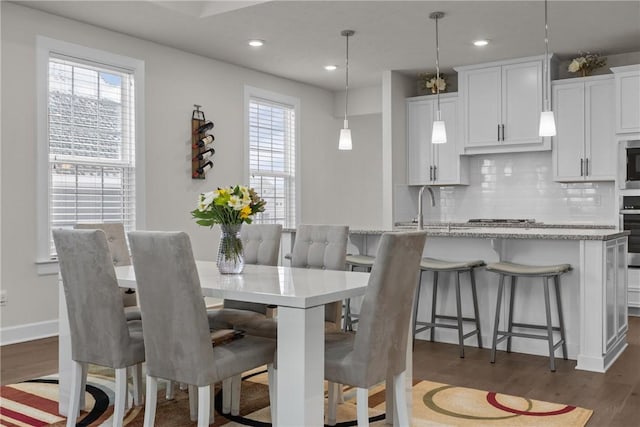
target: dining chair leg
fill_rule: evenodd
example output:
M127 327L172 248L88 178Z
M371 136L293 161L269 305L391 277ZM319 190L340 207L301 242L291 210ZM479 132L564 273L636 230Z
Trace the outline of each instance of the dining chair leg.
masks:
M153 427L155 422L155 418L157 401L157 378L146 375L146 395L144 413L144 427Z
M456 271L456 285L455 290L456 298L457 320L457 326L459 346L459 354L460 358L464 358L464 340L463 317L461 303L460 278L460 271Z
M88 363L83 363L82 365L82 369L81 384L80 391L81 389L79 404L79 410L85 409L86 405L85 399L86 397L86 392L85 394L88 374Z
M232 378L227 378L222 381L222 414L229 414L231 410L231 384Z
M68 416L66 426L69 427L74 427L76 424L76 420L79 414L79 408L81 389L81 379L83 368L82 363L74 361L72 363L71 377L70 398L68 409Z
M115 398L113 418L113 427L120 427L123 425L123 421L127 398L127 388L128 384L127 377L127 368L119 368L115 370Z
M237 375L231 378L231 384L231 415L238 416L239 414L239 410L241 387L241 375Z
M269 390L270 408L272 424L273 426L277 426L277 371L272 363L267 365L268 377Z
M358 427L369 427L368 400L368 389L364 388L357 388L357 394L356 392L357 399L356 401L357 405L357 423Z
M174 382L169 380L168 379L166 387L166 391L165 396L166 400L172 400L175 398L174 389Z
M338 383L337 393L336 396L336 400L338 404L344 404L345 400L344 399L344 389L343 385Z
M330 426L334 426L336 423L337 397L336 395L338 388L338 384L332 382L328 382L328 396L327 419L327 424Z
M190 416L190 420L193 422L197 421L198 407L197 401L198 397L197 394L197 387L192 385L188 385L189 402Z
M131 370L133 383L133 396L134 394L133 400L134 406L138 406L142 405L144 400L142 386L142 363L131 366Z
M211 389L209 384L204 386L199 386L197 389L198 401L197 399L198 409L198 418L197 423L198 427L208 427L210 423L210 407Z
M399 426L409 426L407 402L406 383L406 379L405 370L399 374L393 377L394 399L395 405L395 409L397 416Z

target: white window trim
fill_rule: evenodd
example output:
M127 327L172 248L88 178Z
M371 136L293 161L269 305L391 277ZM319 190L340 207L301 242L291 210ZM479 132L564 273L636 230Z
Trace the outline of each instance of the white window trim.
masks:
M244 138L245 142L244 147L244 172L245 182L248 184L250 180L250 173L249 160L250 152L249 129L249 112L250 100L252 97L259 98L274 102L293 106L295 113L295 148L296 152L295 167L295 225L300 224L301 216L301 195L302 191L301 182L301 171L300 167L301 161L300 126L301 115L300 114L300 101L298 98L284 95L274 92L246 85L244 87Z
M50 53L56 53L62 55L118 67L132 71L135 81L135 138L136 142L135 167L136 229L144 229L146 216L145 197L145 102L144 82L145 68L144 61L42 36L37 36L36 45L37 137L37 158L36 197L37 243L36 266L39 275L58 274L57 260L51 258L49 254L48 217L48 180L49 160L48 121L47 113L48 109L48 74Z

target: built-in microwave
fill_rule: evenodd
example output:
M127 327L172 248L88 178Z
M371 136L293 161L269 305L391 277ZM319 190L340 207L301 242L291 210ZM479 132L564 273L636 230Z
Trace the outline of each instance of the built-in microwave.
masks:
M624 189L640 189L640 140L632 140L628 141L620 141L619 162L619 179L620 187Z

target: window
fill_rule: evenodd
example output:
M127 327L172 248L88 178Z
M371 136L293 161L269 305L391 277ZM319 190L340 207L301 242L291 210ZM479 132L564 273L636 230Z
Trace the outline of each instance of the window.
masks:
M296 224L296 143L297 127L296 120L297 100L287 100L293 102L282 102L283 98L272 94L258 93L254 90L248 96L248 140L249 152L248 156L249 184L267 203L264 212L256 216L256 223L272 223L281 224L287 228L295 228Z
M46 188L46 218L40 228L47 230L45 236L40 236L39 260L56 258L55 249L50 230L57 228L71 228L77 223L122 222L127 231L136 229L138 212L136 196L141 188L135 184L138 173L136 166L136 147L140 147L137 140L136 119L137 74L135 69L122 66L122 60L108 66L108 58L100 58L100 53L87 48L67 49L64 45L62 49L46 48L46 57L39 60L45 62L46 82L43 99L39 101L44 123L44 135L39 144L46 166L47 176L38 182ZM82 57L82 50L89 54L89 58ZM43 38L45 46L48 41L56 42Z

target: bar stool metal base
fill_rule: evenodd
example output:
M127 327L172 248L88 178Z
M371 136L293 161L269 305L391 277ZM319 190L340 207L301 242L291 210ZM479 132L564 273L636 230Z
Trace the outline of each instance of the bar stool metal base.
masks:
M546 340L549 348L549 365L552 372L556 371L555 352L561 346L564 360L568 359L560 290L560 275L572 268L567 264L544 267L536 266L528 266L503 262L488 265L486 270L495 272L500 275L497 299L491 355L491 363L495 363L497 344L507 339L507 352L511 352L511 345L512 337L517 337ZM543 280L545 305L546 325L513 322L513 308L515 296L517 277L541 277ZM507 331L499 330L500 314L504 288L505 276L511 276L510 287L511 291L509 302ZM552 326L549 281L549 277L553 277L557 304L559 326ZM547 334L534 334L522 332L513 332L513 327L529 329L545 330ZM555 344L553 340L553 331L560 332L560 338Z
M464 359L464 340L473 336L477 336L478 347L483 349L477 298L476 284L475 280L474 269L485 265L483 261L461 262L451 262L426 258L421 263L421 268L418 285L414 302L414 344L416 334L430 329L430 340L434 341L435 328L439 327L443 328L456 329L458 332L458 337L460 357ZM437 314L437 305L438 277L440 272L456 272L456 287L455 285L457 316ZM432 301L431 318L430 322L418 321L417 314L420 295L420 290L422 279L422 274L426 271L433 271L434 275ZM470 278L474 313L474 317L464 317L462 313L460 282L460 273L469 272ZM463 322L474 322L476 328L464 334ZM457 322L454 324L437 322L437 319L451 320Z

